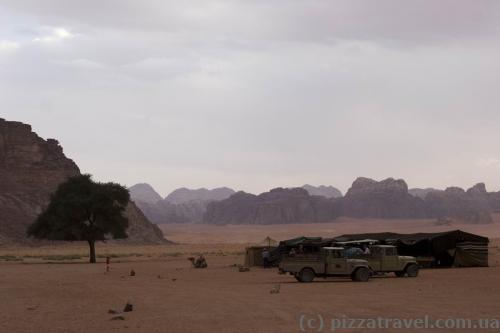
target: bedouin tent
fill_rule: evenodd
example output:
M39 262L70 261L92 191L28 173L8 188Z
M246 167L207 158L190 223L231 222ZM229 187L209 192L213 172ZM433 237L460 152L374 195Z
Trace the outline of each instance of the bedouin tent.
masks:
M305 253L311 253L318 252L322 247L331 245L331 241L325 240L320 237L308 237L302 236L296 238L280 241L278 246L272 253L272 257L275 258L279 262L283 256L287 255L290 251L293 248L297 249L300 245Z
M488 247L489 239L485 237L458 230L444 232L434 233L400 234L387 232L383 233L349 234L336 237L332 240L339 242L372 239L378 240L382 244L391 244L397 246L399 255L407 255L414 256L418 259L430 258L429 262L432 267L470 267L479 266L484 267L488 266Z
M278 243L277 241L268 236L260 242L251 246L247 247L245 251L245 257L244 266L248 267L259 266L263 266L263 259L262 254L264 249L268 249L271 255L270 258L271 263L277 260L273 255Z

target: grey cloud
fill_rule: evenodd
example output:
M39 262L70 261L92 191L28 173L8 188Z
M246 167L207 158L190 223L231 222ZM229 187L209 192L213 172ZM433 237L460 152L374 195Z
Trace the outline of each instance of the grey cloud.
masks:
M336 185L345 190L357 175L381 178L390 176L406 178L412 186L470 185L476 181L486 181L491 189L500 189L500 181L495 161L500 159L497 147L500 98L497 91L500 84L499 7L496 1L429 1L205 1L191 2L149 1L3 1L0 5L0 18L7 28L0 33L0 41L7 40L19 45L15 52L0 53L0 85L1 117L29 122L43 137L57 137L84 170L95 174L97 178L117 180L129 184L148 180L165 193L177 186L208 187L226 185L258 192L272 187L320 183ZM65 29L74 36L54 43L36 43L31 40L45 36L55 28Z

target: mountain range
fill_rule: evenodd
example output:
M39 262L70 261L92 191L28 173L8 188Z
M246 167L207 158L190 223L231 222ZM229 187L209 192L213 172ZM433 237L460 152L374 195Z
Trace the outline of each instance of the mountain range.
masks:
M340 216L360 218L396 219L421 219L426 218L458 220L467 223L492 223L491 213L500 212L500 192L487 192L484 184L480 183L467 190L456 187L450 187L445 190L410 191L404 180L390 178L380 181L376 181L368 178L360 177L355 180L345 196L341 197L329 198L323 196L311 195L302 188L287 189L279 188L257 195L239 192L224 200L210 203L204 216L203 222L209 224L265 224L310 223L332 222Z
M155 223L161 224L166 223L203 223L209 203L226 200L236 193L233 189L226 187L221 187L210 190L205 188L195 189L180 188L173 191L163 199L154 189L152 186L146 183L140 183L130 187L129 189L132 199L148 218ZM342 193L336 188L332 186L325 186L321 185L317 187L307 184L302 187L303 193L310 195L328 198L337 198L342 196Z
M216 188L211 190L203 188L195 189L180 188L175 190L163 199L154 189L151 185L145 183L141 183L130 187L129 191L132 199L137 205L151 221L158 224L169 223L202 223L207 206L210 202L223 200L228 198L236 192L230 188L224 187Z

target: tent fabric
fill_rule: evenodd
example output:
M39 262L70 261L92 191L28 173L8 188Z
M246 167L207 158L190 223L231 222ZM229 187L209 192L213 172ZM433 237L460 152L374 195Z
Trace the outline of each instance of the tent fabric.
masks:
M287 240L280 242L280 245L283 245L288 247L292 247L297 246L304 243L309 242L321 242L323 238L319 237L308 237L302 236L293 239Z
M381 233L357 234L351 234L339 236L334 238L335 241L352 241L366 239L375 239L379 241L383 244L391 244L398 247L398 252L403 255L409 255L417 257L434 257L434 266L459 266L463 267L480 266L488 266L488 238L458 230L435 233L400 234L387 232Z
M454 259L454 266L459 267L483 266L488 266L488 247L482 244L469 242L466 242L458 244L456 249Z
M278 258L276 258L273 254L273 253L276 249L275 245L270 247L268 246L251 246L246 248L245 255L244 266L249 267L259 266L263 266L263 261L262 254L263 250L267 248L270 252L271 256L270 258L271 262L275 262Z

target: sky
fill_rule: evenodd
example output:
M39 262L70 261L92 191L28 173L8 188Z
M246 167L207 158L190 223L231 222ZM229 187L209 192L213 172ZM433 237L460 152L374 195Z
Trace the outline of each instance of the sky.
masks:
M444 188L453 185L466 188L484 181L489 191L500 190L500 0L429 0L326 1L316 0L232 0L228 1L110 0L0 0L0 118L29 123L42 138L58 138L67 156L75 160L81 170L102 181L115 181L129 186L146 181L164 196L177 187L210 188L222 186L257 193L281 186L333 185L345 192L356 177L363 176L379 180L389 177L405 179L410 187Z

